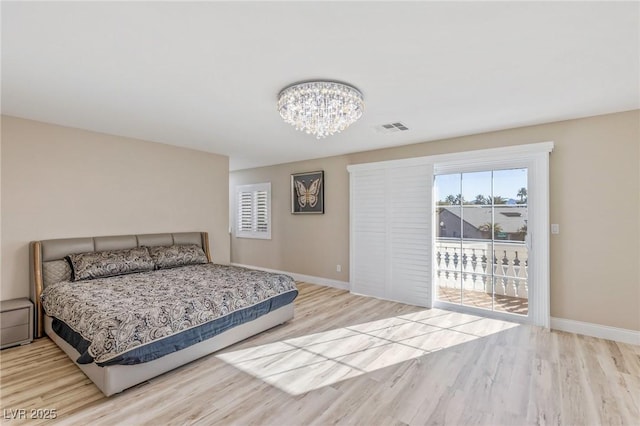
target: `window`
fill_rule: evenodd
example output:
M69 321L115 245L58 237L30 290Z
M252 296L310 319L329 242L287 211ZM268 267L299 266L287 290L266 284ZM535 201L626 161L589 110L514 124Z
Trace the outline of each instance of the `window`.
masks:
M436 229L435 250L435 282L437 299L442 302L498 312L527 316L529 311L529 251L527 234L529 217L528 190L528 167L507 168L504 162L499 170L487 165L482 166L482 170L458 173L436 174L434 179L436 216L440 226ZM452 235L448 232L451 228L461 230L461 236L454 231Z
M257 184L236 186L236 221L235 236L242 238L271 239L271 182Z

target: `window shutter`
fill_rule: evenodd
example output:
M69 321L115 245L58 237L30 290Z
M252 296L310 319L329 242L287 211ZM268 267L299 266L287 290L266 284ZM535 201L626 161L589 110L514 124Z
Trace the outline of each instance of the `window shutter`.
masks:
M404 302L426 306L431 306L432 258L432 204L433 170L430 165L389 169L389 197L390 204L389 237L389 260L392 273L391 280L393 299Z
M352 228L351 255L352 260L351 275L351 286L354 293L385 298L385 278L387 269L385 260L386 240L386 206L387 202L386 179L386 170L373 170L352 174L351 179Z
M252 185L244 185L236 187L236 237L271 239L271 216L270 183L263 183Z
M431 244L433 167L429 165L390 168L386 167L350 171L351 193L351 284L353 292L422 306L431 306L432 254Z
M260 232L267 232L268 230L269 215L267 199L268 195L267 191L257 191L254 193L255 213L255 231Z
M253 194L250 192L239 192L238 197L238 230L248 232L252 231L253 215Z

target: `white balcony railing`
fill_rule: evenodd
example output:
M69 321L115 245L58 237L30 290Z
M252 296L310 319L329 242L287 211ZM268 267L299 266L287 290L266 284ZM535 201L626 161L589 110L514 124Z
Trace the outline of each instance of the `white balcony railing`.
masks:
M491 294L501 295L528 299L528 253L526 245L522 242L484 241L463 241L456 239L443 239L436 239L436 256L435 254L437 284L441 287L460 289L462 284L463 290L484 292Z

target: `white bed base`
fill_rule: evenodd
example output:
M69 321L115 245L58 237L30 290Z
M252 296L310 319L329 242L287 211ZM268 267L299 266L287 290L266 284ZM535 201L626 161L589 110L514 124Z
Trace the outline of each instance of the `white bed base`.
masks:
M292 303L275 310L252 321L239 325L212 338L149 362L133 365L116 365L101 367L94 363L90 364L79 364L75 361L80 355L76 350L52 330L52 318L45 315L45 332L107 397L112 395L202 357L290 320L294 315L294 304Z

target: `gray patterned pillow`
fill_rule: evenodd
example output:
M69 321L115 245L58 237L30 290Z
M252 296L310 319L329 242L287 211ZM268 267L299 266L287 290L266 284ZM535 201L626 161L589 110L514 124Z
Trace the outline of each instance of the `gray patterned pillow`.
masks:
M82 253L67 255L67 259L72 268L72 280L75 281L92 279L126 274L153 270L155 265L146 247L141 247L132 249Z
M209 263L206 255L201 247L197 245L173 245L171 246L162 246L148 247L149 253L156 265L156 269L164 269L194 264L200 264Z

